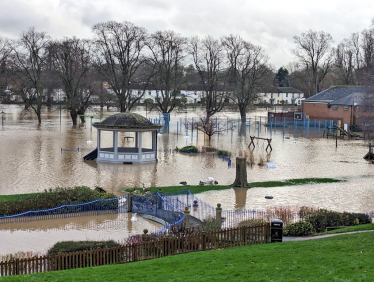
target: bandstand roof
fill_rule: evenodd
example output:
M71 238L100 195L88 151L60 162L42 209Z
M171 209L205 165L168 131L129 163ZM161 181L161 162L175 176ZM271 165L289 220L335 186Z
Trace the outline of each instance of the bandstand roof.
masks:
M106 130L113 130L117 129L120 130L143 131L151 131L160 129L163 126L158 124L154 124L143 116L135 113L125 112L123 113L118 113L108 117L104 120L102 122L94 123L93 126L98 129Z

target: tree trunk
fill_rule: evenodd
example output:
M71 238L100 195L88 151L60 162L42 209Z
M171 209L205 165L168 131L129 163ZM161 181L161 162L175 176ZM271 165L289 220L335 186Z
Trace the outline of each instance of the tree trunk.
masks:
M41 112L40 111L36 113L37 115L38 123L41 124Z
M237 157L236 160L236 178L233 184L233 187L241 187L246 188L250 186L248 186L247 175L247 169L246 158L241 157Z
M246 114L245 109L242 113L241 111L241 121L242 123L246 123Z
M73 110L70 110L70 114L72 119L73 125L77 125L77 115L78 117L77 111Z

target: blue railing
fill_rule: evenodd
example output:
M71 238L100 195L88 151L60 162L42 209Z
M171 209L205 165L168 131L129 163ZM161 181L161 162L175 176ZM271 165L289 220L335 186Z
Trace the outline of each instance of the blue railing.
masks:
M17 214L10 215L0 216L0 223L8 223L29 221L38 220L53 219L58 218L75 217L85 215L97 215L105 213L127 212L127 206L122 204L122 203L127 196L122 197L106 199L100 199L89 202L84 203L64 205L48 209L38 210L32 210Z

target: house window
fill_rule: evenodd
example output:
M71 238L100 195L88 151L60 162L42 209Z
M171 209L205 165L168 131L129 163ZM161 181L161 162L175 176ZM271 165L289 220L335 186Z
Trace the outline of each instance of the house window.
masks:
M278 98L280 96L279 92L278 94Z
M333 110L337 110L338 108L338 106L337 105L333 105Z
M344 108L344 109L346 112L349 108L349 106L345 105Z
M271 98L273 98L273 92L271 95Z
M286 99L288 97L288 93L286 93Z

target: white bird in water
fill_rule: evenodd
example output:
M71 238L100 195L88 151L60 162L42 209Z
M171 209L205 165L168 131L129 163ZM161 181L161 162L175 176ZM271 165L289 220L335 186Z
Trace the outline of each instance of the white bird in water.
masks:
M137 214L138 213L134 213L132 217L131 216L131 221L134 221L132 222L137 221L137 216L136 218Z
M88 144L93 142L94 141L88 140L87 143Z

